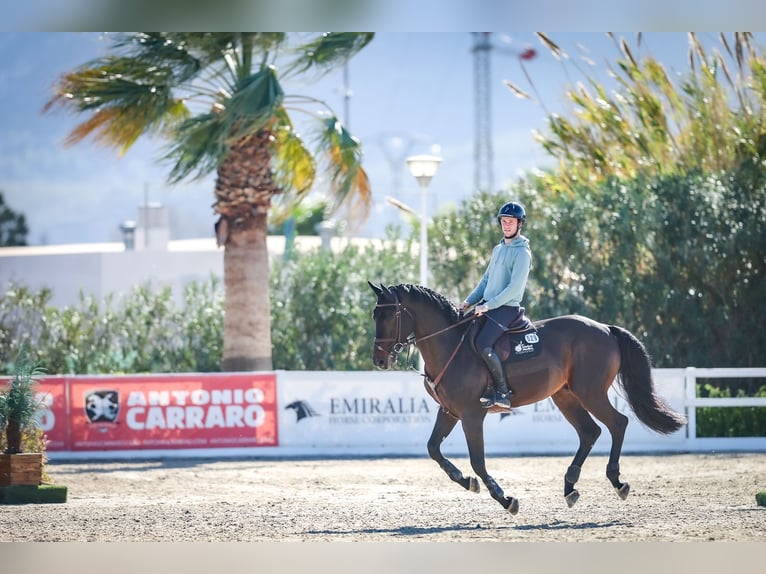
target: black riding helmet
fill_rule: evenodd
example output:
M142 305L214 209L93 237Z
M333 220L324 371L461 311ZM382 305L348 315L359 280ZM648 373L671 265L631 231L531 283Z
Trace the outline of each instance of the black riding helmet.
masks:
M526 214L524 209L522 205L518 203L514 202L508 202L502 206L498 213L497 218L498 223L500 223L500 218L503 216L508 216L513 217L519 220L524 223L526 219Z

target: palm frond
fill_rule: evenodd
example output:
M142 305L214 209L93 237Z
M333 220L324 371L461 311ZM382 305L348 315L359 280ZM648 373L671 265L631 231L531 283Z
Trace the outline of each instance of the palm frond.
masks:
M234 130L232 136L237 138L245 132L253 132L261 128L275 116L276 112L281 106L284 98L284 94L273 67L266 67L247 77L237 86L234 94L225 104L225 113L229 118Z
M100 143L118 148L123 154L142 133L157 133L187 115L188 111L181 100L174 98L172 90L171 71L152 66L148 67L129 58L110 57L63 76L56 87L54 95L45 105L44 111L48 111L55 106L63 106L91 115L75 127L66 142L76 143L91 135Z
M306 147L303 141L296 133L290 120L285 111L281 108L277 115L278 121L272 129L274 140L274 175L276 183L280 188L292 190L299 200L310 190L316 178L316 163L312 154Z
M360 217L364 217L368 215L372 200L370 184L366 173L361 165L362 155L362 148L359 140L352 136L335 116L324 120L324 127L319 136L319 148L323 153L330 175L330 190L335 201L333 209L336 209L350 197L354 197L356 210Z
M196 55L193 48L194 44L193 39L202 35L186 34L152 33L143 32L131 34L117 34L113 42L113 47L117 53L122 55L127 59L139 61L148 69L154 66L171 72L176 85L192 80L203 68L207 64L199 51Z
M341 33L324 33L319 37L297 48L298 57L288 66L286 73L291 74L296 73L300 74L313 70L321 76L345 63L369 43L374 38L374 33L357 33L343 32Z
M170 183L176 183L185 178L191 176L198 178L205 176L215 170L228 150L226 143L229 126L220 113L211 113L195 116L186 120L176 127L174 136L164 158L174 164L169 175Z
M4 389L0 389L0 429L10 420L16 420L23 427L29 425L43 405L36 400L35 392L39 377L45 374L45 369L38 363L29 358L22 347L17 358L14 368L14 373Z

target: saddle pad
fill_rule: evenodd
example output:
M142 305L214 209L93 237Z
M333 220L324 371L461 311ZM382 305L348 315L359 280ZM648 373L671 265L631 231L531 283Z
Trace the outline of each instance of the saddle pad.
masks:
M540 353L542 344L537 334L536 329L526 331L511 333L507 332L502 335L495 344L494 348L502 362L510 362L519 361L537 356Z

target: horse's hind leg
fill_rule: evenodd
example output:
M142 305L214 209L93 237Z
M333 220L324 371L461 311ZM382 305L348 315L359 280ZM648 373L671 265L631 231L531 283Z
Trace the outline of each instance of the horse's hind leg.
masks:
M593 420L587 411L569 389L563 388L551 397L554 402L568 422L575 428L579 439L579 447L564 477L564 494L566 502L570 508L579 500L579 493L574 486L580 476L581 469L593 446L601 433L601 429Z
M450 479L472 492L479 492L480 489L478 481L475 477L464 477L462 473L455 465L442 455L440 448L441 444L455 427L457 423L458 419L442 409L440 409L437 415L436 421L427 445L429 455L443 469Z
M613 407L609 401L605 391L600 397L587 401L583 400L584 406L600 421L605 425L611 434L612 442L609 459L606 470L606 475L622 500L626 499L630 490L629 484L621 482L619 478L620 472L619 462L626 428L628 423L628 418Z

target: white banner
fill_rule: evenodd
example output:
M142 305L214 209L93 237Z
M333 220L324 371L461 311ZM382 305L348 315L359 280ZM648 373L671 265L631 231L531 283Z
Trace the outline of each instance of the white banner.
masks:
M422 376L412 372L302 372L278 371L279 450L286 455L424 455L439 406L425 391ZM485 448L487 454L574 454L578 447L577 434L549 398L538 403L514 409L511 415L488 414L485 423ZM609 394L612 404L630 419L622 452L664 451L671 452L682 450L686 439L685 428L670 436L660 435L645 428L636 418L623 396L613 387ZM684 412L684 385L682 369L654 370L656 391L675 411ZM441 446L445 455L468 456L460 422ZM602 434L593 449L593 453L609 453L612 438L601 424Z

